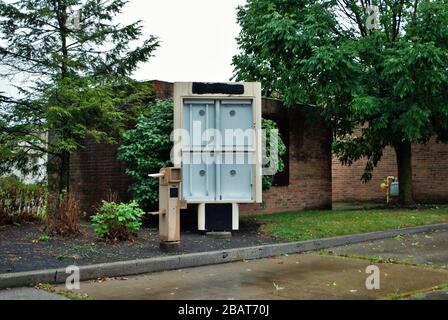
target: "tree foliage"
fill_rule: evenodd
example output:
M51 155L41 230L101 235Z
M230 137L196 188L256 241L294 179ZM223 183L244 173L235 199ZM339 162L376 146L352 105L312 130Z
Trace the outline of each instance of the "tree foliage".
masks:
M283 140L278 131L279 129L277 124L273 120L262 118L263 141L263 148L262 153L264 162L266 167L272 166L277 168L277 173L283 172L285 166L283 158L287 151L286 146ZM262 180L262 186L263 190L269 190L273 186L274 180L275 175L263 175ZM277 156L271 155L271 144L274 140L273 139L272 134L278 134L278 139L276 140L277 146ZM270 161L274 161L276 163L270 163Z
M400 183L400 200L404 203L412 203L411 143L426 143L433 135L445 143L448 139L448 0L381 0L375 1L359 0L249 0L246 5L238 8L238 21L242 28L238 41L241 51L233 60L237 80L254 80L263 82L264 94L282 98L291 106L301 102L320 109L335 133L334 151L345 165L364 157L367 161L365 173L362 178L366 181L371 178L372 171L381 158L385 147L390 146L396 150ZM379 9L378 24L373 25L370 5L377 5Z
M52 165L48 168L57 176L55 182L49 182L49 187L53 186L61 193L69 187L69 173L70 153L82 147L82 140L88 137L112 143L122 131L128 115L119 107L140 101L148 92L148 86L136 84L130 77L141 62L147 61L159 43L154 36L143 35L141 21L126 25L117 24L113 20L122 10L127 1L119 0L98 1L94 0L22 0L13 2L0 1L0 76L5 79L12 79L19 93L12 97L0 92L0 172L6 171L13 165L24 171L36 169L36 160L47 154ZM79 24L71 18L76 14L80 15Z

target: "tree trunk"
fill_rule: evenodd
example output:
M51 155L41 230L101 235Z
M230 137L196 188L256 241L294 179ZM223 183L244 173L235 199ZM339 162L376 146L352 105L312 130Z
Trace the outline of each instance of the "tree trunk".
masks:
M70 153L66 152L63 152L61 157L60 170L60 174L59 172L60 177L59 184L59 193L61 194L65 193L69 193L70 181Z
M397 159L398 172L399 186L399 204L405 206L411 206L415 204L413 197L412 172L412 156L411 143L407 142L400 142L395 148L396 155Z
M67 151L58 155L52 154L48 154L47 167L47 177L48 199L47 197L48 213L49 216L58 214L58 209L62 196L65 192L69 192L70 182L70 155ZM59 138L57 134L55 134L53 130L49 130L48 137L49 144L54 144Z

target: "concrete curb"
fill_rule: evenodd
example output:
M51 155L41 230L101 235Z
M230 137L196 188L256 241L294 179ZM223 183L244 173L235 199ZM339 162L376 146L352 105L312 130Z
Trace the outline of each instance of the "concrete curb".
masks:
M394 237L400 235L407 235L431 231L448 229L448 223L419 226L408 228L328 238L296 242L264 245L253 247L238 248L219 251L205 252L163 257L98 264L94 265L80 266L80 276L82 281L107 277L115 277L178 269L256 259L323 249L357 243ZM4 274L0 274L0 289L33 285L39 283L64 283L68 275L64 269L43 270Z

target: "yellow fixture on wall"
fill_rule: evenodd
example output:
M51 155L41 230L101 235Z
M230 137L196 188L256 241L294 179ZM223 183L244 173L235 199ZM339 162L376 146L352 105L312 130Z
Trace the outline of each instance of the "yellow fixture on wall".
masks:
M386 195L387 203L389 204L393 196L394 197L395 197L399 195L399 183L397 178L393 176L388 176L381 185L380 184L381 189L386 189Z

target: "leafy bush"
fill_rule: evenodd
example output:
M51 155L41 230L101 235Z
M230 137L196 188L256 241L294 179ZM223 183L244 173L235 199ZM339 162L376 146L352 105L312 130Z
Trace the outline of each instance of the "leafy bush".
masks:
M271 130L278 130L278 125L272 120L262 118L262 128L266 134L263 137L263 163L265 163L265 159L270 156L270 138ZM277 168L278 168L277 172L282 172L284 169L283 155L284 156L286 152L286 147L279 133L278 144L278 158L270 159L270 161L277 161ZM263 190L268 190L272 187L274 176L263 175L262 180L262 186ZM267 163L266 166L270 166Z
M123 203L117 204L113 202L109 202L103 201L98 213L91 217L96 235L101 239L118 240L127 240L139 230L141 226L144 213L144 211L140 209L137 202L133 201L128 204Z
M16 177L13 176L9 177L4 177L0 178L0 223L13 223L38 219L45 215L47 193L45 185L39 184L26 184Z
M174 106L172 100L159 100L148 106L143 115L138 118L135 128L128 130L124 135L122 144L119 148L119 152L118 159L127 162L127 167L126 172L132 178L134 182L131 189L137 202L145 209L155 209L158 201L158 180L148 178L148 174L159 172L160 168L171 166L170 155L172 144L170 137L173 127L173 110ZM278 163L279 173L284 169L284 164L281 158L285 153L286 149L285 145L280 137L278 144L279 156ZM276 129L278 128L275 122L271 120L262 119L262 129ZM273 176L263 176L263 189L268 189L272 186ZM269 138L266 143L269 156Z
M173 110L174 106L172 100L158 100L154 103L149 105L140 117L138 117L136 127L124 133L123 142L119 149L119 154L118 158L126 162L127 166L126 172L132 178L134 182L131 187L135 199L143 208L154 209L158 201L158 180L148 178L148 174L159 172L161 168L171 166L170 155L172 144L170 137L173 127Z
M51 196L49 200L49 209L47 213L46 220L47 228L49 233L55 235L60 235L68 237L77 235L82 233L80 223L80 215L79 201L76 195L72 193L66 193L62 195Z

